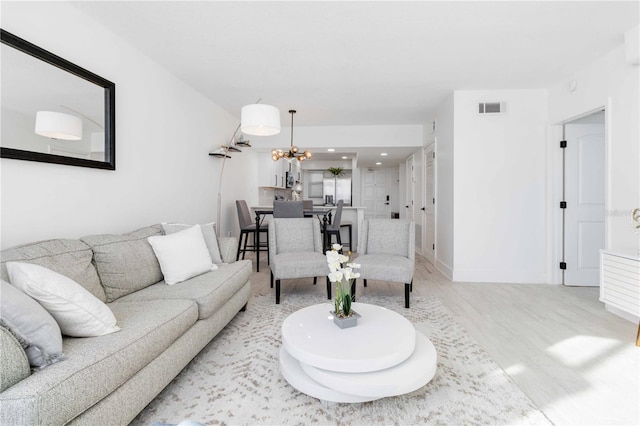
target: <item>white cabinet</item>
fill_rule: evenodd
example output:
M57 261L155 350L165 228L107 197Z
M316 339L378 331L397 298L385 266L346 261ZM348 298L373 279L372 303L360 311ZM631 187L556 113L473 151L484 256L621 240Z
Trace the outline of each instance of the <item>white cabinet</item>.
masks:
M284 180L285 178L285 172L288 168L288 162L281 160L277 161L273 161L270 153L259 153L258 158L258 187L275 187L284 188L285 184Z
M600 250L600 299L609 311L635 322L640 318L640 256L636 251Z

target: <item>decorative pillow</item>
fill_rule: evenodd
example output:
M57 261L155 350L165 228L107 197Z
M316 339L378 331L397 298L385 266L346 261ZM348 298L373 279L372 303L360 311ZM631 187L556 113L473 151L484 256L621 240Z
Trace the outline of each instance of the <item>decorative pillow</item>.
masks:
M165 281L168 285L172 285L217 268L212 262L199 224L190 228L169 235L161 236L154 236L147 238L158 259Z
M0 324L9 330L16 338L23 348L32 367L44 367L62 359L62 339L60 327L55 320L39 303L17 288L0 279Z
M201 230L208 250L212 261L215 264L221 264L223 263L220 252L215 229L215 221L207 224L201 225ZM193 225L170 223L162 223L165 234L169 235L186 229L192 227Z
M38 301L56 320L63 334L75 337L87 337L104 335L121 330L116 324L116 319L109 307L80 285L69 278L38 265L18 262L7 262L6 266L10 279L10 283Z
M162 228L159 224L136 230L126 234L109 234L86 236L80 239L93 249L93 258L101 283L105 290L107 302L111 302L119 298L152 285L162 280L162 271L153 250L147 240L149 236L162 235Z

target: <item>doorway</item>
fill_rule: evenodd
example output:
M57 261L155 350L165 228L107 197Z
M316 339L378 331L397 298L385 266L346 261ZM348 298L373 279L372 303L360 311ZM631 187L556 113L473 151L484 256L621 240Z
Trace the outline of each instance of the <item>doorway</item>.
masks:
M563 284L569 286L599 286L599 250L605 248L605 114L602 110L563 124L563 139L566 143L563 152L563 195L561 205L563 220L562 260L560 264L563 274Z

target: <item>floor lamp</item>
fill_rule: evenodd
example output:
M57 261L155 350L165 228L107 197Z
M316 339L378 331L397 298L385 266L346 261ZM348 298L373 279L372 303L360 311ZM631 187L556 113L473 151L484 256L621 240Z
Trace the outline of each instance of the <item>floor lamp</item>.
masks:
M242 141L235 139L238 131L248 135L259 136L270 136L280 133L281 128L279 111L276 107L264 104L260 104L261 98L256 103L244 106L241 110L241 122L236 128L231 137L228 144L222 146L217 150L209 154L212 156L221 157L223 160L221 167L218 187L217 200L217 214L216 221L217 235L220 236L221 230L221 203L222 181L224 168L227 158L231 158L228 151L241 151L237 146L245 146L250 147L249 141Z

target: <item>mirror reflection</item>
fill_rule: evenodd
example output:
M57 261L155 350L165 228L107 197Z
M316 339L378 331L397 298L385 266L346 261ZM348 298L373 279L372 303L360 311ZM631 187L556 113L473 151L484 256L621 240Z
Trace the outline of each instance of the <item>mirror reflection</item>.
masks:
M85 70L3 31L0 47L0 59L2 64L0 101L1 119L0 147L4 157L111 169L115 169L114 119L115 85Z

